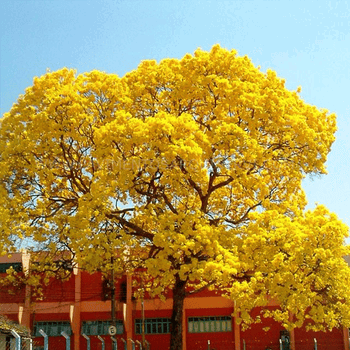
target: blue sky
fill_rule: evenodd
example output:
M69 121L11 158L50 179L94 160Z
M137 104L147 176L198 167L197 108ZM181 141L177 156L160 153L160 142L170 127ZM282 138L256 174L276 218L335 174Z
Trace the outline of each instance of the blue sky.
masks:
M207 50L217 43L226 48L238 50L239 55L248 55L256 65L261 65L263 72L268 68L274 69L280 77L286 78L288 88L295 89L301 84L303 99L307 102L334 112L338 115L338 126L337 139L329 156L327 176L305 181L304 185L311 208L315 202L324 204L350 226L350 163L349 158L350 134L350 3L346 1L275 1L233 0L229 1L183 0L100 0L0 0L0 114L8 111L17 98L32 82L33 77L43 75L48 68L54 70L64 67L76 68L79 73L96 69L121 75L136 68L141 60L174 57L180 58L188 52L192 54L197 47Z

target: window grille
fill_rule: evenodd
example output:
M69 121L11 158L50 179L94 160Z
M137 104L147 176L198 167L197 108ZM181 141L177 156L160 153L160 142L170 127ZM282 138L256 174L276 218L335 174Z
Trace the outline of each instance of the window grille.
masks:
M108 335L109 333L109 328L112 324L113 323L109 320L105 321L95 320L97 321L83 321L82 326L82 334L91 335ZM117 334L123 334L124 332L124 328L123 323L121 320L117 320L116 323Z
M49 321L51 322L36 322L34 329L34 336L36 337L40 337L42 336L39 331L41 329L49 336L61 336L61 333L63 330L66 334L70 335L72 334L71 329L70 322L68 321L59 321L55 322Z
M170 333L171 327L171 322L170 318L150 318L144 320L145 334L166 334ZM142 319L136 319L135 322L135 333L138 334L142 334Z
M230 316L214 316L210 317L192 317L188 318L188 332L190 333L223 332L228 332L232 331L232 320Z

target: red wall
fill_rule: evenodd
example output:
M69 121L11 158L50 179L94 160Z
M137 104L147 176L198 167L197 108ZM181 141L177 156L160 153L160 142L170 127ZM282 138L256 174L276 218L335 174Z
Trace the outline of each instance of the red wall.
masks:
M102 300L104 292L103 289L103 277L101 273L95 273L91 275L88 273L83 271L81 274L81 301L98 301ZM116 301L119 301L122 295L121 284L127 281L125 277L115 280L115 293Z
M15 313L8 313L4 315L8 318L8 319L17 323L19 323L18 314L19 313L13 314Z
M265 318L261 317L262 322L251 325L249 329L245 331L241 331L241 347L243 350L243 341L245 339L246 349L253 350L265 350L266 348L270 348L273 350L279 349L280 331L284 329L279 323L270 318ZM257 308L253 310L252 315L254 317L260 315L261 308ZM271 328L267 331L264 330L265 326Z
M343 350L344 348L343 337L343 333L342 329L333 329L332 331L322 332L306 331L305 327L299 329L295 329L296 349L299 350L308 350L314 348L314 339L318 340L317 341L317 350Z
M100 321L107 320L111 320L111 312L82 312L81 315L81 321L89 321L102 320ZM117 320L121 320L123 319L123 315L122 310L116 312L116 318ZM106 301L109 302L110 304L110 301Z
M234 323L230 332L210 333L188 333L188 318L206 316L231 316L234 307L222 308L200 308L199 302L204 303L202 297L218 296L215 292L204 291L204 292L190 296L191 302L198 309L189 309L185 311L185 322L187 350L208 350L208 340L210 340L210 349L221 350L234 349L235 344L234 329ZM52 280L48 286L44 286L45 297L43 301L55 303L56 306L48 305L48 312L39 311L31 317L31 324L38 321L70 321L69 312L63 313L58 312L61 305L73 305L76 297L75 290L75 275L72 275L68 281ZM243 349L243 339L247 350L264 350L269 347L273 350L279 350L280 331L284 328L274 320L261 318L262 322L251 326L248 330L241 332L241 349ZM305 328L295 330L295 340L296 350L313 350L315 337L318 342L318 350L344 350L342 329L329 332L306 332ZM90 275L85 272L81 272L81 292L79 296L82 302L89 301L101 301L103 294L103 287L101 273ZM170 343L170 334L147 334L146 338L151 345L151 350L168 350ZM15 295L11 295L0 289L0 303L15 303L24 304L25 288L19 288ZM79 321L111 320L111 312L81 312ZM145 311L145 318L170 318L172 310L153 309ZM65 339L62 337L49 337L49 350L65 350ZM91 336L91 349L101 349L101 341L95 336ZM116 299L118 303L122 293L121 284L125 278L116 281ZM135 310L135 304L133 304L134 309L132 313L133 323L133 333L135 332L135 319L142 317L140 310ZM103 336L106 350L112 350L111 336ZM116 319L123 320L123 313L121 304L117 303ZM124 344L120 338L126 339L125 331L123 335L117 335L118 349L124 349ZM81 336L79 342L82 350L86 349L86 339ZM43 345L43 338L39 337L34 339L37 345ZM18 313L8 315L10 319L18 321ZM143 336L132 334L132 339L141 341ZM260 309L253 310L253 316L260 315ZM84 311L88 311L88 303L84 303ZM73 349L73 335L71 341L71 349ZM268 331L264 331L264 327L270 327ZM110 305L110 301L106 300L106 304ZM45 303L40 306L45 309Z
M64 281L57 279L51 278L48 284L43 286L43 302L74 302L75 298L75 276L73 273L68 280ZM33 298L34 302L37 299Z
M101 273L96 273L91 275L88 273L83 271L81 274L81 300L84 301L92 301L101 300L102 294L102 277Z
M40 321L70 321L70 318L69 313L55 313L55 311L54 309L50 309L51 313L36 313L33 318L33 321L34 323Z
M65 350L66 348L66 339L62 336L58 337L49 337L48 340L49 349L52 350ZM36 346L44 346L44 338L42 337L37 337L33 339L33 348ZM71 338L71 349L73 343Z

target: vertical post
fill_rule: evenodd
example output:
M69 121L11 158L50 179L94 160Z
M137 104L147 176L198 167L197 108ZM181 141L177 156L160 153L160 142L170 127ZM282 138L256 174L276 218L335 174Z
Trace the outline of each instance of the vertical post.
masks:
M182 342L183 346L182 350L188 350L187 347L187 333L188 329L187 322L186 323L187 319L187 305L186 300L184 300L182 318ZM192 350L191 348L190 350Z
M238 315L239 314L235 315L232 321L233 323L234 334L235 350L241 350L241 327L236 321L236 317L237 319ZM233 311L236 312L235 310L236 308L236 303L234 303L234 306ZM244 344L244 341L243 342Z
M126 313L126 322L125 326L126 330L126 339L128 339L133 337L133 329L132 310L133 306L132 297L132 276L133 275L127 274L127 292ZM131 343L126 342L127 346L126 350L132 350Z
M101 341L102 349L103 350L105 350L105 343L103 338L99 335L96 337Z
M314 338L314 350L317 350L317 340L318 339Z
M114 256L112 256L111 259L111 298L111 313L112 325L115 326L116 326L115 309L115 287L114 268Z
M21 337L19 335L15 330L11 330L11 334L15 337L16 341L16 350L21 350Z
M246 343L244 338L243 341L243 350L246 350Z
M111 338L111 339L113 343L113 350L117 350L117 342L116 337L115 339L112 335Z
M30 315L31 317L31 287L28 283L25 286L25 299L22 317L21 318L19 317L20 324L22 324L28 328L31 328ZM30 253L26 250L24 250L21 255L22 264L22 268L25 275L26 276L28 276L29 272L30 260Z
M295 334L294 327L290 332L290 350L296 350L295 345Z
M41 329L40 328L39 332L44 338L44 350L48 350L48 337L46 333Z
M124 346L124 350L127 350L127 343L125 339L121 338L122 342L123 340Z
M74 282L75 290L74 304L70 306L71 320L71 324L72 332L74 336L72 341L74 350L80 350L80 335L81 313L81 287L82 289L81 280L81 271L77 263L75 263L75 267L73 269Z
M144 296L143 294L141 303L142 309L142 344L144 347L145 343L145 315L144 300ZM143 292L144 294L144 291Z
M208 350L210 350L210 340L208 340Z
M343 327L343 339L344 349L350 349L350 344L349 333L349 329L347 327ZM291 349L294 350L296 349Z
M130 337L129 340L131 342L132 346L132 350L135 350L135 343Z
M27 340L29 341L29 350L32 350L33 348L33 343L31 338Z
M61 334L66 340L66 350L70 350L70 336L64 331L62 331Z
M150 343L146 340L145 339L145 343L147 347L146 350L150 350Z
M292 350L296 350L295 347L295 333L294 328L289 331L289 349ZM294 323L294 315L290 310L289 312L289 321L292 323Z
M140 341L136 340L136 343L140 344L139 345L139 349L142 350L143 349L142 344Z
M87 341L87 350L91 350L90 343L90 338L84 333L82 333L82 335Z
M283 350L282 340L280 339L279 338L280 350Z

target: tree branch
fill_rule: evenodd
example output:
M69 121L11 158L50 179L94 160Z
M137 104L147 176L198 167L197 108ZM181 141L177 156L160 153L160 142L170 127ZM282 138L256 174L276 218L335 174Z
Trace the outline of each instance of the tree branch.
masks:
M136 224L132 223L116 214L115 215L112 211L110 214L106 214L106 216L107 218L117 220L122 226L130 229L133 231L133 235L149 239L151 242L152 240L154 235L149 232L144 230Z

